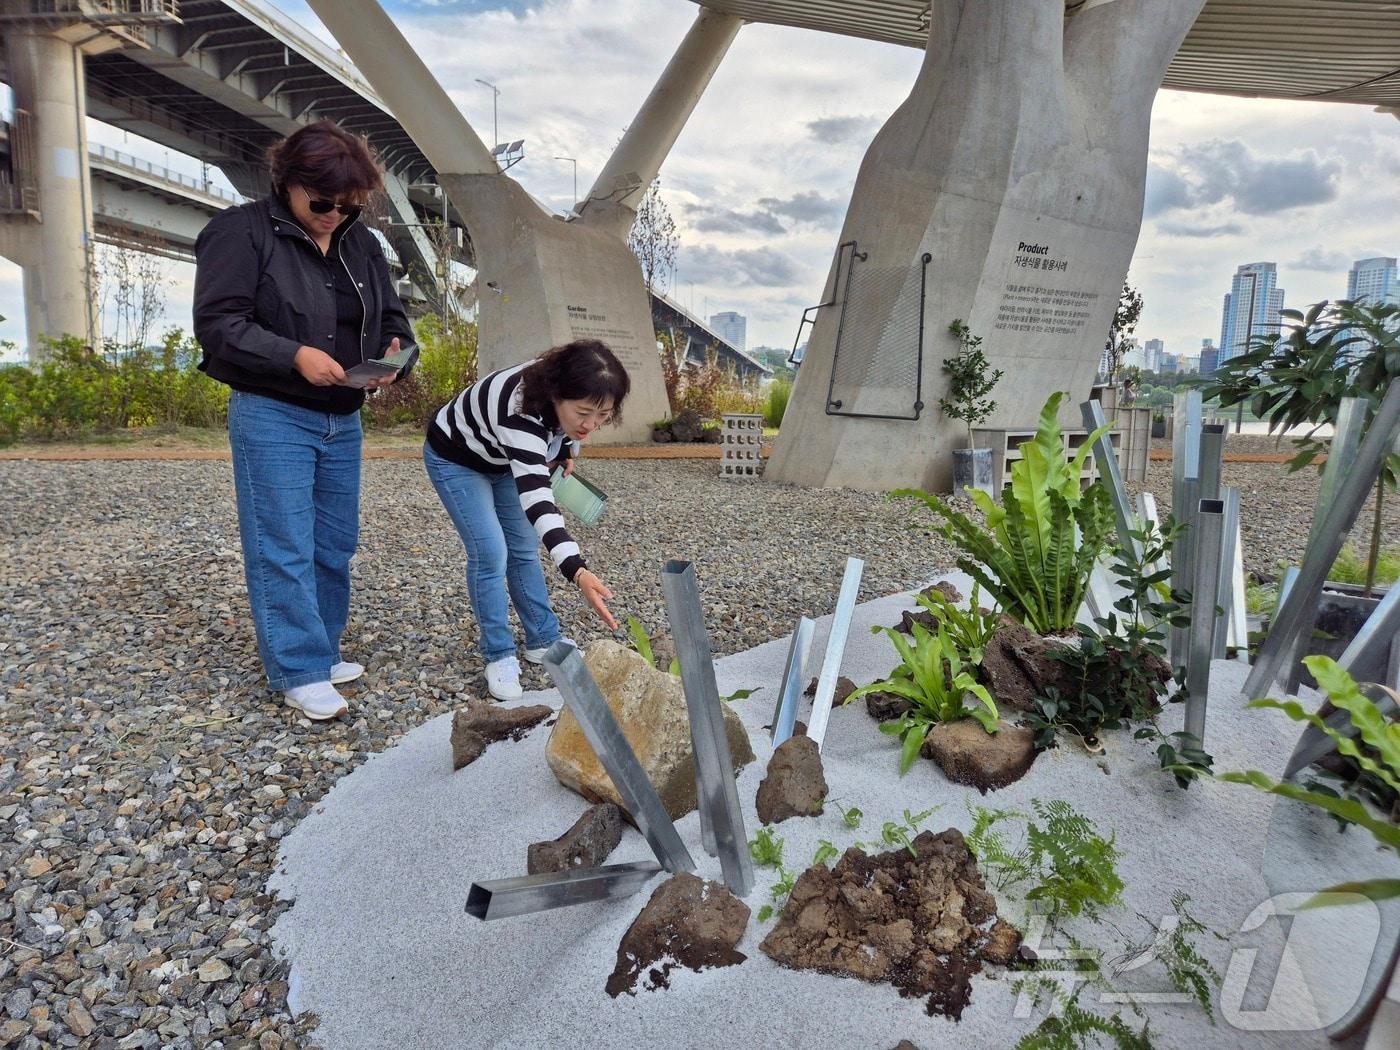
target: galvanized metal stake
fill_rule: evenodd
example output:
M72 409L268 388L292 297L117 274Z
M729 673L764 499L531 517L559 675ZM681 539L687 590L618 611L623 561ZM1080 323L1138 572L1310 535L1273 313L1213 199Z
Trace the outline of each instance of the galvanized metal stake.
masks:
M1185 731L1197 747L1203 747L1214 635L1217 623L1218 585L1222 550L1224 501L1202 499L1199 503L1196 519L1195 569L1190 610L1189 645L1187 656Z
M1391 383L1350 470L1341 483L1319 530L1316 545L1306 556L1295 584L1282 604L1278 616L1261 648L1244 689L1247 698L1263 696L1287 670L1286 663L1302 633L1313 623L1325 578L1372 489L1400 428L1400 383Z
M698 771L701 811L708 814L726 887L737 896L746 897L753 886L753 871L719 694L717 689L712 656L693 564L687 561L669 560L662 573L662 586L680 667L689 717L695 762Z
M1218 582L1216 590L1220 612L1214 632L1212 654L1214 659L1226 659L1227 642L1234 631L1236 610L1243 616L1243 593L1237 594L1235 581L1238 574L1242 580L1242 570L1235 559L1239 543L1241 496L1239 488L1227 486L1221 490L1221 501L1223 505L1223 532Z
M621 727L588 669L581 653L571 644L561 641L551 646L544 656L543 663L566 703L577 719L589 743L617 789L629 813L664 868L673 873L694 871L695 865L675 826L625 736Z
M1093 443L1093 454L1105 484L1115 514L1119 543L1121 549L1140 555L1141 547L1133 533L1141 528L1132 509L1109 433L1103 433ZM1087 430L1091 433L1106 425L1102 404L1094 399L1081 403L1082 419Z
M807 735L821 748L828 723L841 663L858 594L863 568L863 560L848 556L838 599L827 640L827 645L809 720Z
M465 908L466 913L478 919L489 921L584 903L620 898L634 894L663 869L657 863L645 861L479 882L471 885Z
M772 720L770 738L774 749L791 737L795 726L797 710L803 690L804 673L813 638L815 623L807 617L801 617L793 633L787 658L782 682Z

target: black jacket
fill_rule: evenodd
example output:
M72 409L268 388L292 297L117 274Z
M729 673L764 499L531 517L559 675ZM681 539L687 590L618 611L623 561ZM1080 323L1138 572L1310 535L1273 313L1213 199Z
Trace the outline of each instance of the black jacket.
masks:
M276 197L227 209L209 222L197 238L193 326L204 353L199 367L213 378L240 389L311 402L328 402L339 388L311 385L292 367L298 347L307 344L332 354L337 323L336 296L322 252ZM412 329L392 283L382 248L373 234L356 220L338 231L334 249L362 294L364 304L361 361L380 357L395 336L405 344L413 340Z

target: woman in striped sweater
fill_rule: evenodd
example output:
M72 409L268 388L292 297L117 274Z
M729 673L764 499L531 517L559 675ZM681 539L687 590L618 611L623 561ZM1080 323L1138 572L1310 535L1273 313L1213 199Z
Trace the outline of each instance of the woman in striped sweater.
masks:
M550 467L559 462L569 474L580 443L600 426L617 422L631 383L625 369L604 343L587 339L557 347L524 364L490 373L452 399L437 412L428 427L424 455L428 475L461 536L466 553L469 596L478 622L488 690L496 699L507 700L521 696L515 640L508 622L508 602L513 603L525 630L525 659L540 664L548 647L561 638L560 624L551 606L537 552L542 541L556 566L612 630L619 626L605 603L613 594L586 565L552 498Z

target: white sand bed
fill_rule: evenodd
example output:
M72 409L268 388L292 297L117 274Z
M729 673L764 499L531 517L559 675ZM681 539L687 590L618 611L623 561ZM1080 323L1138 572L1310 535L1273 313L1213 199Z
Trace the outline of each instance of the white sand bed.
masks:
M604 990L620 939L660 879L632 898L483 923L462 911L470 882L524 874L527 845L565 832L587 805L550 775L543 754L549 730L540 726L521 742L496 744L474 765L452 772L449 715L420 726L340 782L285 840L270 888L296 902L272 931L279 951L291 961L291 1007L321 1017L312 1042L329 1050L491 1047L891 1047L904 1038L921 1047L1010 1047L1043 1016L1018 1012L1012 974L992 967L974 979L972 999L960 1022L926 1015L922 1000L902 998L892 986L781 969L757 949L772 924L755 918L777 873L758 868L742 965L698 973L673 970L671 989L610 998ZM1360 830L1339 835L1328 819L1243 786L1207 782L1183 792L1159 769L1151 745L1109 733L1104 764L1066 745L1042 755L1024 780L984 797L950 782L927 760L898 778L896 745L858 704L833 712L823 758L832 799L865 812L860 830L846 828L835 805L820 817L777 824L789 870L804 870L823 838L843 849L857 840L876 842L883 822L939 805L925 828L970 827L969 803L1028 812L1031 799L1065 799L1118 839L1127 906L1108 916L1124 934L1141 941L1150 931L1133 913L1161 919L1176 889L1191 894L1190 911L1234 944L1202 936L1198 945L1227 977L1214 1028L1195 1004L1151 1002L1144 1007L1159 1047L1333 1047L1318 1028L1335 1017L1369 958L1376 912L1368 906L1328 910L1323 921L1295 919L1291 947L1280 964L1281 925L1271 920L1240 934L1245 919L1278 891L1318 889L1340 879L1395 873ZM1296 728L1278 713L1242 711L1243 666L1216 663L1206 743L1218 770L1258 768L1277 776L1297 740ZM759 756L738 778L750 838L758 828L752 802L771 750L766 731L787 650L786 638L716 662L720 691L762 687L738 705ZM891 645L869 626L895 623L913 599L905 593L859 606L841 671L860 684L884 675L895 662ZM1118 991L1157 995L1173 991L1159 965L1137 968L1114 983ZM719 879L721 866L701 849L696 813L677 822L702 876ZM1072 931L1084 943L1117 955L1126 941L1112 926L1078 922ZM650 859L645 841L630 827L609 862ZM828 621L817 626L810 677L821 663ZM1174 705L1162 718L1164 731L1180 729L1181 708ZM527 695L520 703L561 704L553 691ZM1082 1003L1106 1013L1116 1010L1091 990ZM1008 900L1002 913L1019 924L1025 909Z

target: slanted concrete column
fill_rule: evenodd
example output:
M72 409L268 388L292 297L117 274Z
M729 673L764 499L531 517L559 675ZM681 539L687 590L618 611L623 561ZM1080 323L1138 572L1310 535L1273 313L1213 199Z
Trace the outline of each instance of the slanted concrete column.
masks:
M41 356L40 336L78 335L90 345L96 344L98 329L90 266L93 224L85 118L85 92L82 53L73 43L53 35L7 30L4 42L16 108L30 113L33 132L32 162L36 169L41 221L9 217L1 243L7 256L23 267L27 333L31 360Z
M468 227L476 253L480 361L483 372L520 363L555 345L586 337L606 341L628 370L633 386L622 427L604 429L594 441L648 441L652 422L670 415L642 269L625 242L634 211L628 201L593 202L585 221L568 222L544 208L505 173L376 0L308 0L312 7L434 166L440 182ZM608 170L628 169L638 189L646 190L742 21L703 10L624 140L625 152Z
M577 210L586 224L606 228L625 239L635 219L637 205L655 177L744 22L741 18L702 7L697 17L583 202L577 203Z
M1063 0L940 0L932 5L927 55L911 93L874 139L862 163L839 243L857 246L836 251L818 315L766 477L781 482L878 490L911 486L947 491L951 484L951 451L966 444L966 431L936 407L949 388L940 363L958 350L948 324L958 318L984 339L983 350L1004 376L992 394L997 409L985 427L1011 429L1032 426L1051 391L1069 390L1062 425L1078 427L1075 406L1087 396L1140 230L1152 101L1172 57L1203 5L1203 0L1095 0L1066 17ZM923 407L917 420L872 417L912 416L921 348Z

